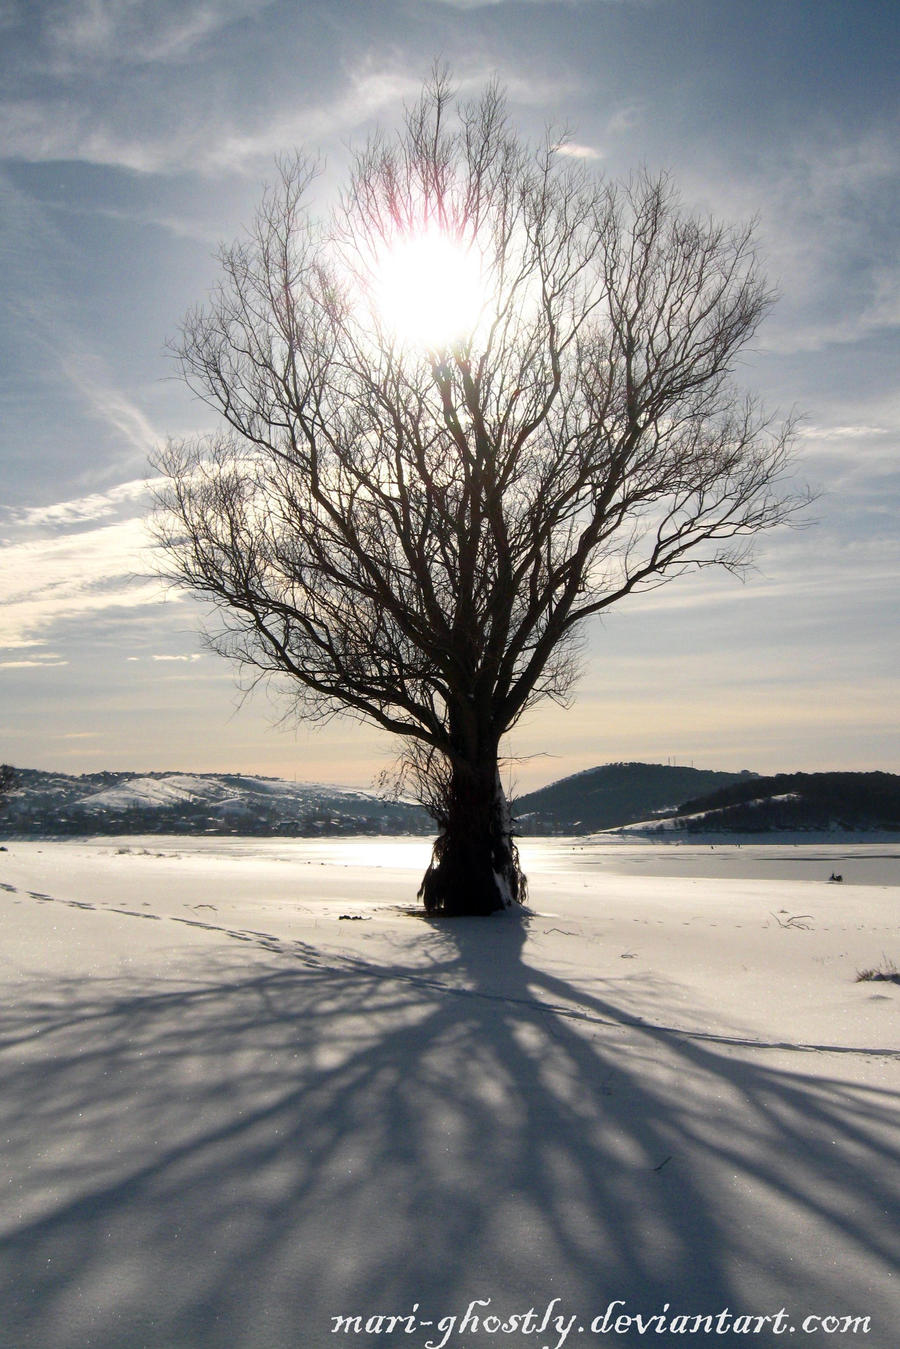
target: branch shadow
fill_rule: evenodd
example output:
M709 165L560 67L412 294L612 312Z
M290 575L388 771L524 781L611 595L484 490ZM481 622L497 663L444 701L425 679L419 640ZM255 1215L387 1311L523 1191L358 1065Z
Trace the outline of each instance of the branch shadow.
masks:
M658 989L652 1022L630 1013L614 980L587 991L526 961L526 924L501 918L422 924L429 967L325 957L301 943L267 941L248 964L225 960L200 984L132 988L116 981L65 981L0 1012L0 1127L10 1167L0 1249L2 1342L18 1349L274 1349L441 1344L465 1346L604 1342L590 1325L616 1299L618 1314L773 1314L869 1314L868 1349L889 1349L896 1242L888 1191L897 1172L896 1097L882 1087L822 1075L829 1047L807 1046L788 1070L775 1052L731 1038L666 1030L666 992ZM555 1298L543 1337L504 1336L460 1320L474 1299L473 1315L544 1312ZM333 1332L334 1316L416 1316L416 1334ZM719 1344L783 1345L768 1323L755 1336L716 1334ZM653 1336L655 1344L709 1343L701 1331ZM636 1326L614 1342L641 1342Z

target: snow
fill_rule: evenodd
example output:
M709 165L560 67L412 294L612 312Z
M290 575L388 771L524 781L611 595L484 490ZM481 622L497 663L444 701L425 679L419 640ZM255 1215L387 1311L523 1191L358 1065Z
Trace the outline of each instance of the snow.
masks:
M428 840L166 839L155 837L10 844L0 856L0 911L4 920L0 1124L6 1170L0 1225L0 1344L16 1349L318 1349L341 1345L513 1349L565 1345L802 1345L806 1317L870 1317L868 1334L823 1333L808 1342L890 1349L897 1344L897 984L856 982L856 971L900 958L900 847L883 845L701 846L604 839L520 842L532 900L528 915L428 922L413 909ZM610 1330L616 1316L722 1316L725 1333ZM334 1330L334 1316L412 1317L394 1332ZM737 1316L768 1317L759 1333L744 1333ZM621 1301L604 1334L598 1329L610 1302Z
M193 775L172 774L163 779L147 777L133 779L126 783L91 794L83 800L82 804L91 809L168 806L185 802L195 802L219 798L224 794L221 785L209 779Z
M255 796L271 796L276 799L307 801L326 795L358 801L377 799L360 792L321 784L311 789L307 784L295 784L285 780L232 776L227 778L186 774L169 773L161 776L137 777L83 797L79 804L88 809L115 809L165 807L186 803L230 801L236 790Z

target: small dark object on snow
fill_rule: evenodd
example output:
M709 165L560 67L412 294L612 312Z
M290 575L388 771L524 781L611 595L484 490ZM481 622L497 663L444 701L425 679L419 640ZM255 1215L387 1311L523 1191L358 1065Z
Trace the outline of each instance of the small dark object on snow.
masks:
M836 874L832 872L829 878L829 883L843 883L843 878L841 874Z
M363 915L355 914L339 914L339 920L362 921L368 920Z
M856 982L872 981L887 982L900 984L900 972L895 963L884 956L881 966L864 970L857 972Z

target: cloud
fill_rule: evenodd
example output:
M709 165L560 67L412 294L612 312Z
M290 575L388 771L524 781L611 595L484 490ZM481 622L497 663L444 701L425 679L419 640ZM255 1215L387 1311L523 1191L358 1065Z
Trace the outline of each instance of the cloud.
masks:
M31 0L7 21L5 60L0 56L0 135L4 157L32 162L80 161L150 172L190 166L202 157L203 144L208 143L221 116L206 103L206 116L197 116L198 81L185 81L178 68L190 60L198 69L228 28L271 7L272 0Z
M4 266L4 284L0 297L0 304L12 312L15 321L21 318L31 322L36 313L45 314L52 304L54 314L60 312L54 273L61 273L75 262L74 249L36 201L12 182L8 173L0 171L0 252Z
M897 478L900 461L900 400L894 391L881 395L853 385L849 393L840 387L822 394L817 401L815 419L811 416L798 430L799 448L802 454L801 471L818 476L831 494L839 493L843 504L873 500L889 509L892 505L891 498L884 495L888 479Z
M0 135L8 158L30 162L77 161L126 169L143 174L194 171L212 175L257 171L263 163L270 164L273 156L302 144L314 148L326 139L352 131L372 117L417 95L422 82L399 64L377 69L369 61L349 71L339 91L328 96L310 89L310 101L298 105L293 93L288 106L277 112L269 105L245 104L236 96L223 107L206 105L201 115L182 89L164 106L148 104L141 117L135 116L133 91L129 88L99 97L87 87L72 92L68 85L39 95L0 98Z
M66 401L76 400L93 418L113 432L113 450L124 451L116 455L119 472L123 472L122 460L146 462L147 454L164 439L132 395L115 383L104 359L95 352L83 329L84 315L68 286L70 273L77 272L82 258L48 217L49 212L11 182L8 174L0 173L0 255L4 260L4 284L0 307L6 309L8 333L16 335L11 350L31 385L43 384L61 422L66 419Z
M366 62L349 69L343 91L316 104L284 112L281 116L269 117L254 127L226 130L204 139L204 143L191 151L193 166L207 172L245 171L294 146L316 147L331 138L354 130L387 113L398 113L403 104L415 101L422 89L421 73L411 73L407 64ZM511 101L534 106L552 105L564 95L570 96L581 87L573 75L562 81L484 66L472 67L452 81L461 94L478 93L495 75Z
M62 371L71 384L82 396L96 418L107 423L135 453L144 458L165 438L153 426L138 405L123 391L110 383L103 361L98 357L83 351L62 356Z
M767 273L779 292L779 302L760 335L765 350L781 355L820 352L829 346L855 344L900 324L900 264L896 255L894 198L900 165L900 137L893 121L887 116L858 132L797 130L776 148L761 154L753 168L737 176L717 163L706 165L706 180L681 176L689 195L725 219L759 219L757 234Z
M44 205L57 214L72 216L106 219L129 225L135 225L163 230L178 239L184 239L204 244L214 248L221 243L222 232L220 227L211 223L178 215L160 213L150 210L135 210L105 205L92 201L79 203L44 198Z
M420 93L421 80L401 68L375 69L364 67L352 74L344 91L330 100L286 112L275 118L268 117L253 128L227 130L210 138L205 145L194 149L194 166L206 171L243 171L256 162L267 160L289 148L303 146L315 147L329 137L355 129L388 108L397 108Z
M37 34L37 63L46 71L59 75L83 72L86 66L178 64L195 55L197 48L229 25L267 9L272 0L56 0L53 4L34 0L29 7L31 20Z
M54 668L68 665L70 661L63 659L55 659L45 658L32 660L0 660L0 669L43 668Z
M143 173L158 172L185 167L191 158L192 140L202 141L202 136L174 138L161 132L154 138L151 134L130 136L117 130L115 108L109 125L104 124L102 110L84 105L76 98L63 94L42 96L29 99L4 99L0 104L0 130L6 158L28 162L75 161L122 168Z
M134 508L136 504L146 503L151 488L162 479L156 479L151 482L146 480L136 480L120 484L106 492L90 494L86 496L45 506L11 509L6 512L7 521L24 529L79 527L120 513L124 507Z
M643 111L642 105L636 102L628 102L617 109L607 118L602 134L602 141L615 141L620 139L634 128L640 121ZM595 144L582 143L572 139L567 139L557 148L557 153L568 157L590 161L598 161L607 157L607 152ZM573 91L573 83L568 81L564 88L558 91L560 95L571 96Z
M582 159L595 160L602 158L601 152L591 146L585 145L570 141L568 141L557 147L557 153L564 156Z
M626 132L633 130L641 121L644 111L644 106L641 102L632 101L624 104L613 113L606 123L606 135L611 137L621 135Z
M8 544L0 550L0 591L6 599L0 614L0 648L35 646L48 641L61 625L94 620L107 610L133 610L143 605L161 603L165 596L160 582L146 578L151 570L146 533L141 519L131 519L100 527Z
M869 439L873 437L880 437L891 433L892 428L883 426L857 425L821 427L811 425L800 430L799 434L802 438L820 441L833 441L838 440L844 442L850 439Z
M312 149L357 130L375 118L394 113L420 93L422 71L411 71L408 59L393 54L384 60L372 57L322 73L320 83L305 82L301 96L293 87L279 99L251 100L237 87L229 98L208 98L199 103L196 91L179 83L164 100L160 83L137 89L116 79L97 88L82 70L79 82L59 81L35 94L29 84L0 98L0 135L7 158L36 163L54 161L81 162L119 168L143 174L197 172L212 176L255 173L270 167L273 157L300 145ZM466 70L453 81L462 92L475 91L496 75L512 101L527 106L550 106L581 91L581 81L569 70L565 79L550 79L537 68L525 74L518 68L500 69L486 61ZM188 223L163 216L150 221L195 238L197 229Z

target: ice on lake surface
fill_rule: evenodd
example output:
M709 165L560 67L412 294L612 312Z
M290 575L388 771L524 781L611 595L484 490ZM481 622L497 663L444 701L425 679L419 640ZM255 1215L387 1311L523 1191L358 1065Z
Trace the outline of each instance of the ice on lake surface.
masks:
M635 841L631 836L593 837L518 839L523 866L530 876L584 871L657 876L776 880L828 880L833 873L842 875L844 883L867 885L900 885L900 842L858 843L805 842L783 843L708 843ZM114 845L125 853L159 852L169 855L292 861L338 867L356 866L422 873L428 864L432 840L421 837L388 837L269 839L232 837L151 836L85 840L85 846L103 851Z
M537 871L554 867L609 871L618 873L678 877L691 876L715 879L810 880L829 879L832 874L840 874L844 882L862 885L900 885L900 843L720 843L586 842L575 839L555 847L551 841L523 840L521 850L526 862L533 857Z

